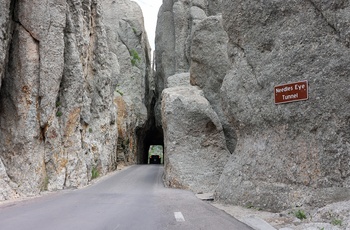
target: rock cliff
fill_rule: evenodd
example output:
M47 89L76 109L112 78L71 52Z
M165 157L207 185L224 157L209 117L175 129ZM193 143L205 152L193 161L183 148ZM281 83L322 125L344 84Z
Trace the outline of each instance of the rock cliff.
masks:
M156 44L155 53L156 75L156 90L158 100L155 109L157 126L161 128L161 114L160 109L161 93L167 84L168 78L173 75L179 73L184 73L189 72L191 62L190 53L192 38L192 34L195 29L197 23L211 15L215 15L221 11L221 0L216 0L212 1L206 0L178 0L164 0L158 14L155 43Z
M303 205L318 206L350 198L350 93L349 89L350 57L350 1L290 0L279 1L225 0L164 0L158 15L155 58L156 73L151 69L150 51L141 11L137 4L128 0L47 0L43 1L1 0L0 8L0 200L22 196L37 195L42 191L84 186L95 177L116 169L120 164L147 163L147 149L152 144L165 144L165 183L169 186L189 189L196 192L215 192L215 198L224 202L276 211ZM306 80L309 90L308 100L274 105L274 86Z
M162 121L164 133L164 149L165 175L164 179L166 184L171 187L189 189L198 193L202 192L207 193L213 192L217 186L220 176L229 156L229 152L226 147L225 138L220 120L218 116L212 108L209 102L204 96L203 91L194 86L186 85L188 86L177 86L164 89L162 96ZM173 75L178 78L181 76Z
M156 105L156 118L162 120L164 135L165 159L165 183L169 186L189 189L196 192L213 192L218 184L219 178L229 155L228 147L234 149L235 142L234 138L229 139L224 137L229 133L233 138L235 133L227 124L225 117L217 100L220 86L228 68L228 60L226 46L228 38L222 26L221 16L212 16L218 14L221 5L219 1L173 1L169 0L164 2L159 12L156 36L156 79L158 92L163 92L158 99L158 102L162 101L161 106ZM193 85L202 86L202 90L194 86L190 86L190 80ZM213 47L219 49L214 55ZM191 48L198 47L197 53ZM206 84L206 82L207 76L211 77ZM208 41L213 43L204 46ZM225 144L228 139L229 145Z
M119 65L115 67L118 71L116 77L118 80L115 92L115 96L114 100L118 108L117 125L118 123L118 162L126 165L137 162L142 164L145 160L143 156L143 142L144 134L149 127L152 119L150 117L152 100L154 96L154 87L153 72L151 68L150 55L151 51L144 25L141 8L134 2L127 0L122 0L110 1L104 0L102 4L104 23L106 27L108 45L111 57L113 61ZM135 133L137 129L139 133Z
M149 47L143 24L142 12L136 4L129 1L95 0L77 1L73 0L45 1L5 1L0 2L0 28L0 75L2 80L0 94L0 200L21 196L36 195L42 191L84 186L95 177L116 169L119 159L133 163L136 158L136 151L131 151L126 154L128 159L117 154L117 144L125 140L118 140L118 132L126 137L132 135L136 126L144 124L147 119L147 94L145 85L149 85L150 80ZM130 113L134 115L126 115L128 121L121 119L123 113Z
M238 139L236 149L222 175L217 193L217 198L243 205L250 205L275 211L282 209L306 204L320 206L330 202L349 198L350 193L349 120L349 95L350 52L349 47L350 6L348 1L265 1L257 3L256 1L227 0L223 2L223 13L224 25L229 37L229 55L232 65L222 84L221 95L224 111L230 122L237 129ZM279 105L274 105L274 86L307 79L309 86L309 100Z
M191 84L198 86L219 120L223 129L226 141L225 146L232 153L225 166L216 190L216 199L244 206L252 206L274 211L303 205L320 206L331 202L350 198L349 115L350 111L348 83L349 65L349 44L350 6L348 1L245 1L241 0L205 1L164 1L158 16L156 56L158 92L175 83L183 84L182 80L174 80L180 73L189 71ZM178 186L180 180L187 188L198 191L196 186L191 187L185 178L199 178L205 173L199 170L190 172L177 164L188 155L195 154L201 147L191 148L194 142L188 143L184 140L180 151L173 151L177 140L200 133L204 136L209 135L199 116L191 112L196 103L191 89L183 87L164 89L162 110L166 155L165 166L169 185ZM274 105L274 86L305 80L308 82L309 91L308 100L278 105ZM192 160L193 166L199 164L204 159L199 156ZM190 100L193 106L179 106ZM177 120L184 117L182 126ZM175 152L183 156L172 156ZM172 105L177 109L169 110Z

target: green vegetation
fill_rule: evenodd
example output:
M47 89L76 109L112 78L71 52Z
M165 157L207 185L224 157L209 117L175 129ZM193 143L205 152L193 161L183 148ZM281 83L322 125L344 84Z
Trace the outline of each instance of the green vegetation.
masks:
M57 111L56 116L58 117L60 117L64 114L60 111Z
M89 133L92 133L93 132L92 128L89 128Z
M130 52L131 58L131 62L132 66L134 66L138 64L141 60L141 59L138 53L135 49L131 49Z
M301 220L306 219L307 219L305 212L303 210L299 210L294 213L295 217L296 217Z
M246 205L246 208L250 209L254 209L258 211L261 211L262 209L258 207L256 207L252 204L250 203Z
M114 90L122 96L125 95L118 89Z
M161 159L161 163L164 163L163 154L163 146L159 145L151 145L148 152L148 157L150 158L151 155L159 155Z
M342 224L342 220L338 219L333 219L331 223L333 225L337 226L341 226Z
M49 180L48 176L46 176L43 181L42 183L41 190L42 191L47 191L48 189Z
M254 209L258 211L262 211L262 208L256 207L252 204L248 204L246 207L250 209Z
M61 117L63 114L59 109L60 105L61 107L61 102L57 100L56 103L56 108L58 108L56 114L57 117Z
M99 172L96 166L95 165L92 169L92 173L91 180L96 179L98 176L99 178Z

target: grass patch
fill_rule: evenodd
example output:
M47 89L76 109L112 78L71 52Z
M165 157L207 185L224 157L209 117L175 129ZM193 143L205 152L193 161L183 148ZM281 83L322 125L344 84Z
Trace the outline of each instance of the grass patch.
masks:
M58 117L60 117L64 114L60 111L57 111L56 116Z
M134 66L138 64L141 60L141 59L138 53L135 49L131 49L130 52L131 58L131 62L132 66Z
M246 205L246 208L250 209L254 209L258 211L261 211L263 209L259 207L255 207L252 203L251 205L250 203Z
M98 176L99 178L99 172L96 166L95 165L92 169L91 174L92 172L91 180L92 178L92 180L97 178Z
M47 191L48 189L49 180L48 176L46 176L43 181L42 184L41 191Z
M331 222L331 224L337 226L341 226L342 224L342 220L338 219L333 219Z
M301 220L306 219L307 219L305 212L303 210L299 210L294 213L295 217L296 217Z

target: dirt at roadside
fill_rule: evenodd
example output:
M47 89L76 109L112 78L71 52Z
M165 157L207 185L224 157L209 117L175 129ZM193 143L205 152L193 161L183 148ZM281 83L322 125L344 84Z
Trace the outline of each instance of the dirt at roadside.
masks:
M348 201L333 203L321 208L313 209L301 207L284 211L279 213L275 213L257 210L253 208L247 208L213 202L210 204L226 212L242 222L248 217L255 217L264 220L277 230L350 230L350 200ZM304 215L305 214L305 219L303 219Z

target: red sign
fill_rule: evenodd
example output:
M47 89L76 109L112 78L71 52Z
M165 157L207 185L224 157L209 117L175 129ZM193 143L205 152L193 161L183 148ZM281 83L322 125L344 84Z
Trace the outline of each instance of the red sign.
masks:
M307 100L308 100L308 81L304 80L306 81L303 81L292 83L276 86L275 86L274 90L275 100L275 104L285 103L298 101Z

